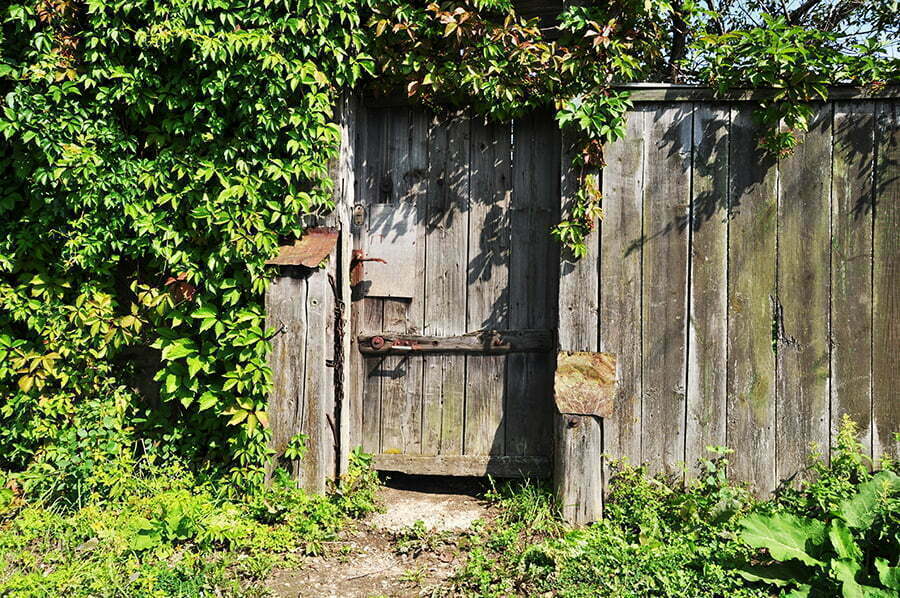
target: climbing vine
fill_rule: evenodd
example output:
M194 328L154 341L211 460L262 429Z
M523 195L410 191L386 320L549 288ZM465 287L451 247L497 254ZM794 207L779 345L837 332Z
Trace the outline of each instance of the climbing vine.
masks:
M878 85L897 82L897 63L875 35L847 38L837 31L849 18L808 10L798 16L779 16L760 2L758 24L671 0L618 0L565 8L554 25L516 15L510 0L465 0L425 3L387 0L12 0L0 8L0 179L0 466L18 471L32 491L63 494L75 486L105 491L118 470L141 458L185 458L218 466L242 488L260 482L268 452L265 407L271 374L264 360L271 331L265 329L261 298L271 274L265 265L281 241L302 235L305 219L331 210L333 185L326 169L340 142L333 109L342 90L361 85L379 92L394 90L430 107L462 106L497 119L508 119L545 105L553 107L583 183L553 234L578 257L602 208L597 173L603 166L603 145L622 137L629 97L617 84L660 79L710 83L721 93L747 86L777 89L757 113L768 131L762 146L782 156L796 144L809 112L803 103L823 96L828 85L839 83ZM850 13L856 24L874 22L881 32L896 29L882 0Z

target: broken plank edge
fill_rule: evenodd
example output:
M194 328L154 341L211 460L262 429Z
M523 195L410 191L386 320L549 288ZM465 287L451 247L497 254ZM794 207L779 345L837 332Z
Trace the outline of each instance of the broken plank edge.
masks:
M506 478L527 477L549 478L551 471L550 458L541 456L465 456L443 455L433 456L417 455L380 454L374 457L374 466L376 470L397 472L414 475L481 476L489 475Z

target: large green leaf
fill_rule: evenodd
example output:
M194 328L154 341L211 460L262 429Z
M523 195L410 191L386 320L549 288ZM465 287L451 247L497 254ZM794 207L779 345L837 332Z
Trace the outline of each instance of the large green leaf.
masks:
M859 485L857 494L839 505L837 513L847 524L850 528L859 529L866 529L871 526L874 521L877 512L876 508L879 498L885 494L900 492L900 477L888 470L875 474L870 481Z
M852 535L851 531L843 521L836 519L829 524L828 533L832 546L840 559L848 559L858 564L863 559L863 554Z
M877 558L875 561L875 565L878 572L880 582L887 588L900 592L900 567L891 567L886 559L882 558Z
M785 513L779 513L771 516L756 514L749 515L741 522L742 530L740 536L743 541L756 548L767 548L774 559L781 561L796 559L810 566L825 566L818 557L825 539L825 523Z
M782 587L797 583L808 581L814 570L794 560L783 563L776 563L769 565L743 565L737 571L740 576L749 581L766 583Z

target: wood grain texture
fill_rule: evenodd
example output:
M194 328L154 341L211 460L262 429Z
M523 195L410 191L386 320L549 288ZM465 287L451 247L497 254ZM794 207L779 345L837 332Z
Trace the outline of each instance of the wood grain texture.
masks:
M873 346L873 457L878 458L885 454L900 459L900 444L896 435L900 430L900 371L897 357L900 352L900 253L900 152L900 105L896 102L879 102L877 106L877 145L875 227L874 231Z
M421 455L386 455L376 455L374 462L375 469L386 471L394 471L414 475L469 476L491 476L508 478L525 477L547 478L550 474L550 461L549 457L533 456L520 456L448 455L425 456Z
M722 106L697 104L694 109L691 223L691 243L687 373L687 416L685 436L685 459L691 476L699 459L711 457L705 447L726 445L727 287L728 182L729 164L728 132L730 125L729 108Z
M509 124L487 124L474 119L471 126L471 150L466 319L466 330L508 329L510 240L509 215L512 184L510 139L512 132ZM503 453L505 444L504 407L504 385L506 358L501 356L467 357L466 364L467 391L464 453L468 455L497 455Z
M600 227L599 351L617 354L617 374L618 386L612 417L603 420L604 452L614 459L625 459L637 466L641 461L641 373L642 365L641 342L642 237L645 121L649 117L647 109L638 108L626 114L626 136L606 147L607 166L602 173L603 204L605 215ZM609 471L603 476L608 485Z
M603 425L600 417L564 415L554 411L554 489L565 519L571 524L583 525L602 518L603 496ZM559 320L558 335L559 349L563 351L597 351L599 343L599 282L600 241L598 233L587 238L587 253L579 260L574 260L564 252L561 254L558 299ZM563 138L561 157L560 203L563 214L567 212L581 184L580 173L572 167L573 149L571 140ZM595 177L599 174L593 171L583 174ZM595 230L599 228L599 222L595 222Z
M661 105L647 115L646 150L645 160L642 315L642 374L643 394L642 417L642 458L652 472L674 472L684 460L686 337L686 297L688 270L688 219L690 199L690 177L692 122L690 105Z
M276 455L266 466L266 474L268 479L292 437L300 431L302 425L299 415L303 409L305 376L306 338L306 306L307 284L306 277L298 274L295 268L283 268L280 276L269 285L265 295L266 318L266 328L281 331L272 338L268 362L273 374L272 388L267 409L270 425L270 436L269 446ZM296 475L299 462L282 463Z
M809 130L791 156L782 160L779 166L778 294L777 299L779 308L777 368L776 475L779 480L793 476L806 477L805 469L811 447L827 453L829 444L829 391L830 369L829 332L831 141L832 107L829 103L816 106Z
M424 334L429 335L451 335L465 332L465 317L469 188L468 173L470 120L462 114L454 114L446 119L433 121L429 134L429 150L427 208ZM461 454L463 448L465 396L465 358L459 355L425 357L423 454Z
M363 381L361 403L362 407L361 428L361 445L364 451L371 453L378 453L381 449L381 389L384 372L382 357L369 359L360 359L362 369L361 374ZM357 302L356 308L359 312L359 327L361 332L380 332L383 327L383 321L384 299L364 299Z
M340 376L342 393L335 398L335 406L339 448L337 459L337 476L347 472L350 452L357 441L354 434L357 407L357 390L352 379L355 363L359 358L353 354L353 311L351 307L351 290L349 280L349 273L353 239L351 220L351 211L356 199L356 160L359 107L358 98L351 91L342 95L339 105L339 123L341 134L341 142L335 175L336 186L335 193L337 224L339 232L337 270L338 299L343 305L340 315L340 326L344 333L339 349L341 366Z
M777 163L756 146L760 128L753 120L753 106L740 105L731 108L729 190L728 274L727 419L726 442L735 452L729 456L729 475L732 479L748 482L759 497L766 495L775 488L775 357L772 338L774 305L776 288Z
M513 188L510 219L511 233L509 316L510 328L555 328L557 324L558 260L558 246L547 233L556 221L559 208L559 163L560 141L558 129L551 115L542 110L514 122L513 171ZM509 356L507 363L507 403L506 452L510 455L548 455L552 444L552 380L554 363L552 355Z
M601 460L602 434L602 426L599 418L588 415L555 414L554 422L555 426L554 435L555 441L553 467L555 493L564 519L571 524L579 526L586 525L602 518L603 504L603 465Z
M844 416L849 416L860 426L860 439L867 453L871 452L872 366L872 256L874 157L874 104L870 102L839 102L834 104L832 186L831 305L831 438L835 437Z
M326 395L333 382L330 369L326 367L326 347L328 339L326 324L327 294L331 292L326 270L317 270L311 274L307 280L306 311L307 323L306 354L304 375L305 379L305 387L303 407L300 414L301 432L307 436L306 447L307 451L299 465L299 482L301 487L312 493L325 494L327 473L325 467L329 460L327 453L333 450L330 433L326 433L328 426L326 410Z
M424 201L423 173L427 165L426 135L421 116L413 109L402 110L393 109L389 124L390 140L385 161L386 179L390 184L389 204L392 208L411 216L398 225L403 229L390 232L391 239L396 240L402 235L424 244L424 223L418 218L419 202ZM389 356L383 360L381 430L381 451L389 453L417 453L421 451L422 420L421 415L421 382L422 360L406 356ZM384 300L383 332L409 333L421 326L421 316L424 299L418 261L423 255L416 246L411 256L411 300Z

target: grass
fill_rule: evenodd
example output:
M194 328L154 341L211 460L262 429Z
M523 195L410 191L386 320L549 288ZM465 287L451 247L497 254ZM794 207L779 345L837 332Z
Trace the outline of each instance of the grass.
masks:
M217 596L250 597L269 595L263 582L274 568L296 566L303 555L321 553L325 542L332 540L348 520L374 510L375 475L359 465L347 476L343 490L325 497L306 494L282 477L269 489L237 499L224 499L213 484L199 483L188 471L173 467L151 471L132 484L135 489L116 498L91 502L79 508L63 510L44 504L27 504L8 492L0 503L0 596L43 597Z
M789 582L780 587L746 578L741 573L769 560L768 553L750 547L742 540L743 522L750 513L785 513L814 520L825 520L839 502L852 498L868 478L872 465L897 470L896 462L869 463L861 451L852 422L845 422L829 464L819 460L812 461L813 481L797 487L785 487L768 501L757 501L745 487L726 480L727 451L715 448L713 458L702 463L699 475L687 481L660 476L650 476L645 469L618 465L602 520L584 529L572 529L562 524L549 489L533 483L510 483L494 489L487 497L497 505L499 516L474 531L467 539L469 559L448 582L433 591L435 595L484 597L527 596L635 598L662 597L713 598L762 598L788 594L799 583ZM900 493L896 488L893 495L883 497L877 527L862 550L896 555L890 565L900 567ZM808 596L841 596L833 591Z

